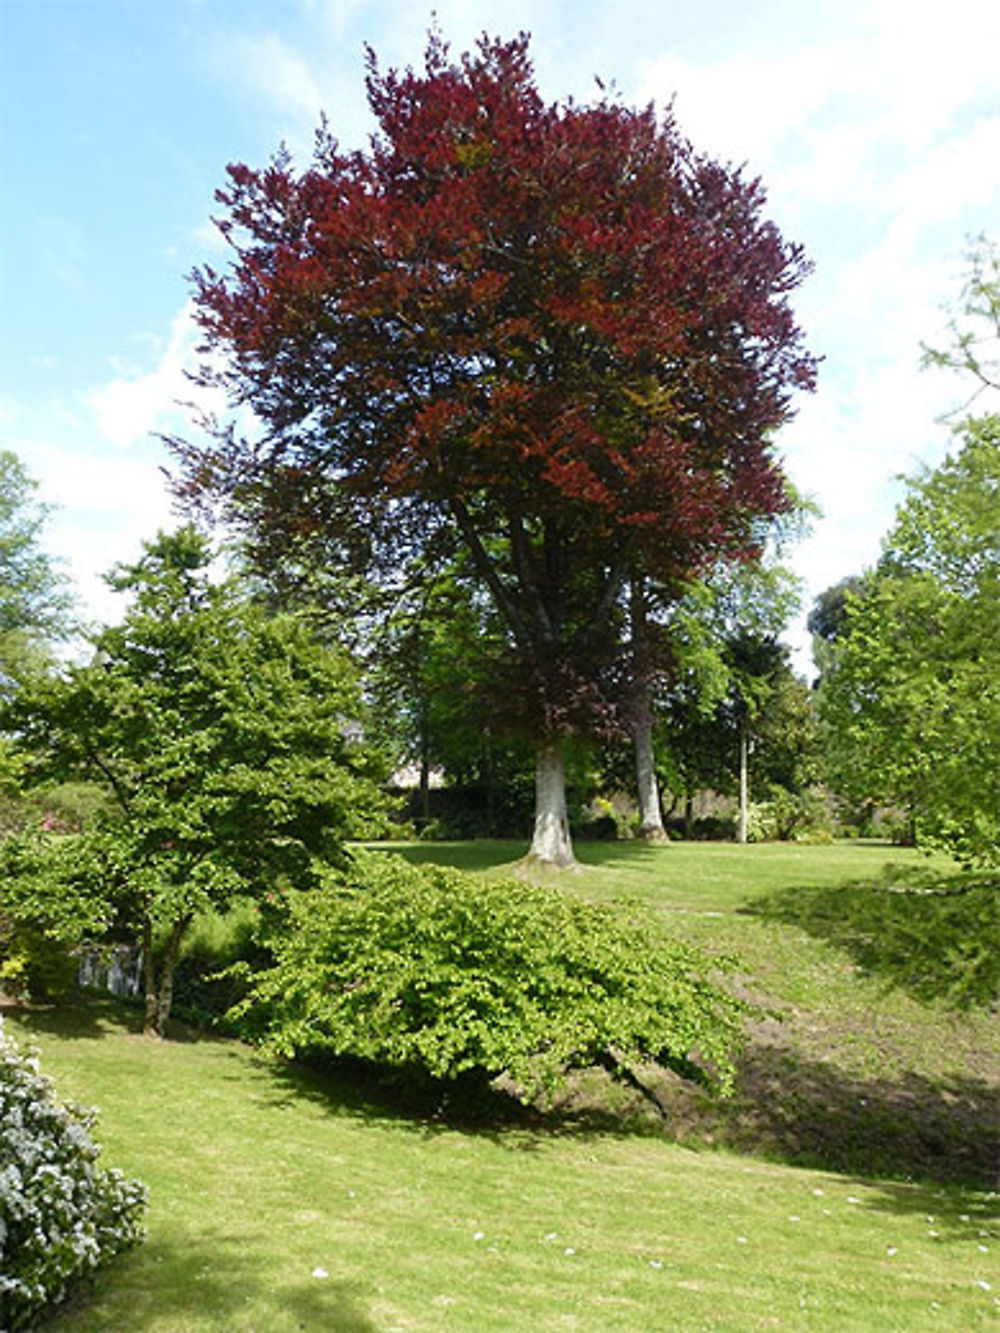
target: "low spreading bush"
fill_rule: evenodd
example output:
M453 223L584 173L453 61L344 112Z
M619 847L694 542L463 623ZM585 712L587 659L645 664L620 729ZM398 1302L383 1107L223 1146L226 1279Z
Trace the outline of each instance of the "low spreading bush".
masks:
M287 1056L324 1053L353 1057L450 1081L473 1071L493 1079L503 1075L525 1102L555 1091L573 1070L601 1066L618 1079L635 1083L638 1069L655 1064L707 1085L729 1087L747 1006L709 978L720 964L665 936L651 919L623 924L610 908L583 903L553 888L475 878L446 867L412 865L390 854L358 851L352 870L333 875L323 890L289 894L286 918L271 940L276 965L255 977L250 996L238 1009L243 1018L256 1019L270 1048Z
M90 1277L101 1264L139 1239L146 1200L145 1186L97 1165L99 1150L90 1137L95 1114L57 1101L50 1081L39 1072L37 1060L23 1055L5 1033L0 1018L0 1328L6 1331L33 1327L64 1299L72 1283Z

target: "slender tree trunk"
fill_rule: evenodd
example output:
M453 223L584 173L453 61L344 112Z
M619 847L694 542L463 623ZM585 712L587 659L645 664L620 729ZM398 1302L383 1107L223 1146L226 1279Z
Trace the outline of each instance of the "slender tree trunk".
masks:
M547 737L539 741L536 756L536 801L534 831L527 861L560 868L574 867L578 864L574 855L569 832L566 798L563 744L560 737Z
M748 757L748 729L745 721L741 720L739 731L739 807L737 833L737 841L742 844L748 843L748 814L749 792Z
M685 840L690 841L694 839L694 798L692 792L686 790L684 798L684 832Z
M421 755L419 773L418 806L422 825L426 825L430 818L430 767L429 760L426 750L422 750Z
M663 822L658 782L655 767L655 759L652 736L653 727L650 712L646 710L636 726L634 740L635 750L638 800L640 817L639 837L649 841L667 841L667 835Z
M419 797L418 806L422 823L426 824L430 817L430 747L427 729L425 702L421 698L419 706L419 748L420 754L419 777Z
M173 925L161 969L156 1018L157 1022L157 1035L164 1036L167 1021L172 1005L174 975L179 958L182 939L191 920L189 915L177 920Z
M145 979L144 1035L162 1038L171 1009L174 977L183 936L192 919L189 915L177 920L173 925L161 965L158 986L155 974L152 943L152 924L148 917L143 921L143 967Z
M152 922L147 913L143 918L142 949L142 966L144 982L144 1020L143 1027L145 1036L157 1035L157 997L153 955Z
M635 709L634 740L640 825L639 836L648 841L666 841L666 832L663 824L652 737L653 730L646 593L644 581L638 576L631 581L630 600L632 628L632 662Z

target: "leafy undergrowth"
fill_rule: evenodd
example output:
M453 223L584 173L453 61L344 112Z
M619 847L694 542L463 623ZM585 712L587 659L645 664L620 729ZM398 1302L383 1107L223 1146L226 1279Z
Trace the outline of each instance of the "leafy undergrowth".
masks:
M690 1152L654 1133L598 1132L570 1122L460 1127L441 1118L402 1113L351 1072L321 1072L263 1063L237 1044L178 1030L170 1043L144 1041L120 1006L93 1001L72 1010L17 1012L8 1021L38 1045L63 1094L100 1102L106 1152L151 1186L148 1243L110 1271L88 1306L70 1310L52 1325L53 1333L107 1333L125 1328L153 1333L286 1333L304 1328L355 1332L490 1333L497 1330L631 1330L661 1327L724 1332L759 1328L871 1330L986 1329L1000 1313L995 1275L1000 1233L994 1195L956 1186L890 1182L800 1169L708 1150Z

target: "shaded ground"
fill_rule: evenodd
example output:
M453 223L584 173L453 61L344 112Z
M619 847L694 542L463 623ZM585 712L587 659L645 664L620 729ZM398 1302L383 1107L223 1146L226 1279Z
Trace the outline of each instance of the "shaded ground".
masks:
M876 878L837 886L784 888L752 900L741 910L765 920L793 925L846 951L863 972L904 990L922 1001L942 1000L958 1010L995 1005L1000 998L1000 875L979 873L945 875L919 866L889 866Z
M722 1146L784 1162L850 1174L962 1184L986 1189L1000 1189L1000 1103L996 1084L974 1076L941 1081L910 1072L879 1078L854 1077L828 1062L809 1058L802 1050L765 1030L758 1032L739 1066L737 1093L727 1102L711 1102L675 1082L659 1089L671 1132L682 1144Z

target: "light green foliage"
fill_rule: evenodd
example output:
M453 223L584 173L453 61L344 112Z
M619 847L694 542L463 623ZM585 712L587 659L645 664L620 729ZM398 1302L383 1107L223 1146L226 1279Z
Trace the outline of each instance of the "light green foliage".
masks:
M962 446L935 471L918 474L885 542L882 562L848 601L847 618L821 691L821 710L827 733L831 775L836 787L854 799L899 805L911 818L919 842L943 848L970 865L996 865L1000 859L1000 417L985 417L966 424Z
M25 651L25 636L51 637L65 631L70 604L64 578L51 558L42 551L38 542L49 509L35 499L36 483L29 477L19 459L11 451L0 451L0 655L5 666L10 655L19 658Z
M355 866L331 879L323 892L291 895L288 920L271 940L277 965L256 979L252 1004L263 1009L271 1047L287 1054L322 1049L452 1080L467 1071L509 1078L525 1100L554 1091L572 1070L601 1065L618 1078L633 1079L637 1067L654 1063L696 1080L728 1088L747 1006L707 979L708 962L694 950L670 940L649 922L622 922L611 909L572 900L557 890L517 882L475 879L445 867L412 865L388 854L358 852Z
M779 638L799 604L800 586L796 576L772 558L757 564L721 571L709 582L692 586L674 610L672 632L677 648L678 675L661 703L663 722L659 735L661 778L668 789L686 797L705 787L727 795L736 789L741 737L750 752L750 773L755 798L773 800L806 790L818 781L818 736L812 697L805 683L795 676Z
M1000 390L1000 247L985 234L974 240L969 253L969 273L961 297L961 313L949 324L953 343L946 349L923 348L925 364L955 370L972 379L976 386L971 399L965 404L966 408L985 391Z
M825 792L818 787L793 792L776 785L768 800L753 803L749 808L748 837L750 842L775 840L797 842L828 843L833 841L832 825Z
M380 806L375 758L357 738L358 695L352 668L340 652L317 643L300 617L267 615L230 584L212 584L208 574L210 550L192 529L152 542L136 567L119 571L115 583L136 596L121 625L96 635L92 662L25 683L7 717L30 756L29 771L37 780L80 777L101 782L109 792L109 806L77 840L62 842L43 833L10 847L3 906L51 930L78 930L78 901L89 903L100 924L142 934L148 954L155 930L165 930L169 939L156 1006L147 991L148 1023L160 1031L169 1009L169 980L182 935L197 912L224 905L238 894L264 894L283 876L305 885L315 879L315 863L338 857L345 839L370 830Z
M99 1151L90 1136L95 1114L56 1100L50 1081L39 1073L37 1060L23 1056L5 1032L0 1018L0 1325L5 1331L32 1327L64 1299L72 1282L91 1276L100 1265L139 1239L146 1200L145 1186L97 1165Z

